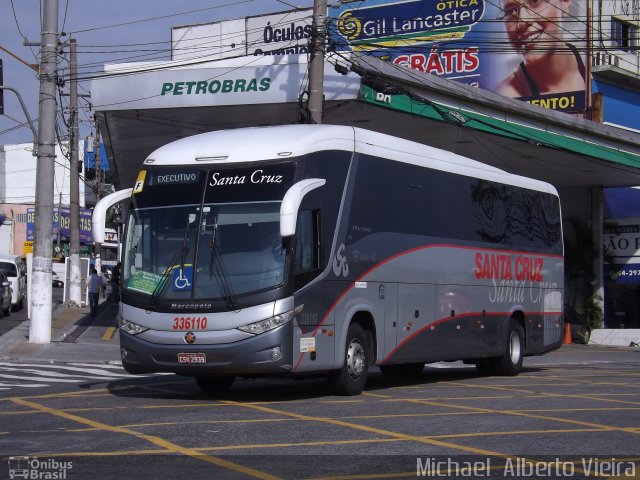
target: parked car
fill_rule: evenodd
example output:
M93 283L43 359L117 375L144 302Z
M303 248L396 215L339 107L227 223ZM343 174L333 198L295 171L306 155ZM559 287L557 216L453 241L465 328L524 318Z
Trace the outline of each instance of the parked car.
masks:
M5 272L11 284L12 294L12 310L16 311L22 309L24 304L24 300L26 296L27 286L26 266L20 256L12 255L0 255L0 270Z
M588 344L590 339L591 332L591 328L586 318L580 314L572 307L565 304L564 311L564 315L565 323L570 324L572 343Z
M59 275L54 271L52 271L52 286L55 287L62 287L64 286L64 282L60 279Z
M5 315L10 315L11 307L11 292L12 294L11 284L8 278L4 272L0 271L0 312Z
M58 262L54 261L52 264L53 280L53 287L63 287L65 279L66 271L66 266L64 262Z

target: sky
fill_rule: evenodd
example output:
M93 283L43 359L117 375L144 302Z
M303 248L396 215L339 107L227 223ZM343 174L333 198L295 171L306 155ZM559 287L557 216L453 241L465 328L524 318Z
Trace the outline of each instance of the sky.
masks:
M110 0L98 1L76 0L59 0L59 30L65 34L61 37L64 42L73 37L77 42L79 78L88 78L79 83L79 95L90 95L90 77L100 72L104 63L118 63L151 60L170 60L171 27L226 20L289 10L295 7L311 7L314 0L192 0L181 2L170 0ZM24 41L40 44L41 0L0 0L3 18L0 24L0 46L8 50L29 64L36 64L40 48L24 46ZM18 90L37 129L39 84L36 72L0 49L0 57L3 62L3 85ZM27 119L14 93L4 90L4 115L0 115L0 145L34 142L30 127L22 125ZM80 102L81 137L91 133L89 97L81 97ZM59 118L60 129L67 135L67 128ZM62 58L60 65L64 68L68 63Z

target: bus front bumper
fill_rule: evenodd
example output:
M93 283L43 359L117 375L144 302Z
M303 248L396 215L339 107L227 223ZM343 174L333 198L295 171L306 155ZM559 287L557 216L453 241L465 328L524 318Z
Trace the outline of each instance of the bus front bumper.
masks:
M192 376L206 376L229 375L238 376L285 375L292 371L293 343L292 325L288 323L268 332L237 342L226 344L156 344L126 333L120 330L120 343L122 364L126 371L133 374L167 372Z

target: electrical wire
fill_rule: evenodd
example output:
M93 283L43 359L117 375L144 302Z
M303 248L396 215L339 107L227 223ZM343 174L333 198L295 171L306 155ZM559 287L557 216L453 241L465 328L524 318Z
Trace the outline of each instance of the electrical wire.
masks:
M67 32L67 35L72 36L76 35L80 33L92 32L100 30L119 27L148 22L181 16L217 9L230 7L239 5L241 4L254 2L256 0L238 0L236 1L212 7L208 7L194 10L148 18L115 24Z
M344 55L340 55L342 61L346 61L352 65L352 70L364 77L378 82L380 91L384 93L405 95L415 102L421 103L432 107L440 114L444 121L452 122L450 117L443 115L443 112L434 107L437 104L403 87L395 82L390 81L386 79L386 75L381 72L370 67L370 69L364 69L355 63L349 58ZM568 150L562 145L547 141L545 138L536 136L530 133L528 129L521 128L514 124L510 126L510 130L504 130L511 135L515 134L520 135L522 141L560 150ZM403 74L411 77L419 85L422 81L419 73L413 70L397 65L389 64L396 69L402 69ZM501 128L484 121L480 118L474 118L473 121L487 126L491 128L500 130ZM480 114L482 113L476 108L462 100L462 104L466 110ZM600 163L610 168L616 169L624 172L625 170L607 162L595 159ZM604 146L592 145L593 148L600 148L603 152L608 151ZM466 122L459 124L463 127L467 126Z
M13 15L17 29L22 38L25 39L27 38L22 31L18 20L16 11L15 9L14 0L10 0Z
M192 55L204 50L206 55L198 56L184 63L185 67L207 63L212 60L210 51L212 47L201 42L195 46L171 48L119 50L112 50L116 45L94 45L89 48L107 49L111 51L105 52L88 50L84 53L115 55L119 53L138 53L134 56L122 57L110 61L116 62L126 60L146 58L148 60L156 60L152 57L159 55L167 55L174 51L191 54ZM128 22L75 31L64 35L70 35L99 30L118 27L210 10L249 2L254 0L242 0L212 7ZM156 63L132 72L85 72L82 76L78 76L79 86L85 81L97 78L106 78L112 76L129 75L164 70L167 66L167 61L163 59L160 63ZM486 53L517 53L516 49L507 42L491 40L480 41L473 39ZM565 24L571 24L588 25L586 16L582 18L564 11L569 18L565 20ZM401 48L408 53L415 51L425 52L425 46L408 44ZM444 48L455 46L462 47L466 43L462 41L450 42L438 42L438 48ZM130 47L167 44L171 42L149 42L138 44L126 44L122 46ZM229 53L235 47L231 44L219 46L220 54ZM60 75L62 82L69 78L68 68L61 68ZM78 66L79 70L86 70L103 63L93 63ZM11 4L18 31L23 35L18 22L13 0L11 0ZM567 32L573 31L546 17L541 18L554 23ZM493 20L486 19L482 22L489 24L493 23L502 25L503 21L497 19ZM353 0L356 9L363 4L363 0ZM486 0L487 4L500 8L497 2L490 0ZM503 29L499 30L487 30L488 34L500 32L504 33ZM217 35L211 35L211 41L217 41L221 37ZM238 58L247 56L243 54L229 56L229 58ZM585 45L580 51L587 52L589 47ZM335 22L335 17L330 17L328 23ZM64 19L69 5L69 0L67 0ZM291 7L290 3L275 0L287 5ZM244 66L250 65L254 61L249 61ZM342 44L336 44L335 47L342 47ZM373 44L372 46L384 47L381 45ZM619 50L611 46L611 50ZM587 40L579 37L580 41ZM85 91L89 92L86 88L81 87ZM340 3L353 3L344 1ZM207 40L206 36L201 40ZM602 41L602 31L600 31ZM234 32L238 34L244 32Z

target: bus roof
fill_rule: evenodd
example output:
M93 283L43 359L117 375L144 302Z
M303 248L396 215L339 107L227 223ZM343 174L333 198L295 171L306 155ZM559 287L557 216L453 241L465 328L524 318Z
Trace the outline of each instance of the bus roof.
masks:
M557 195L556 189L548 183L516 175L494 167L448 151L392 136L355 127L334 125L297 125L290 125L242 128L209 132L180 139L158 148L146 158L144 165L167 165L176 166L236 163L297 157L317 151L328 150L354 151L415 165L550 193Z

